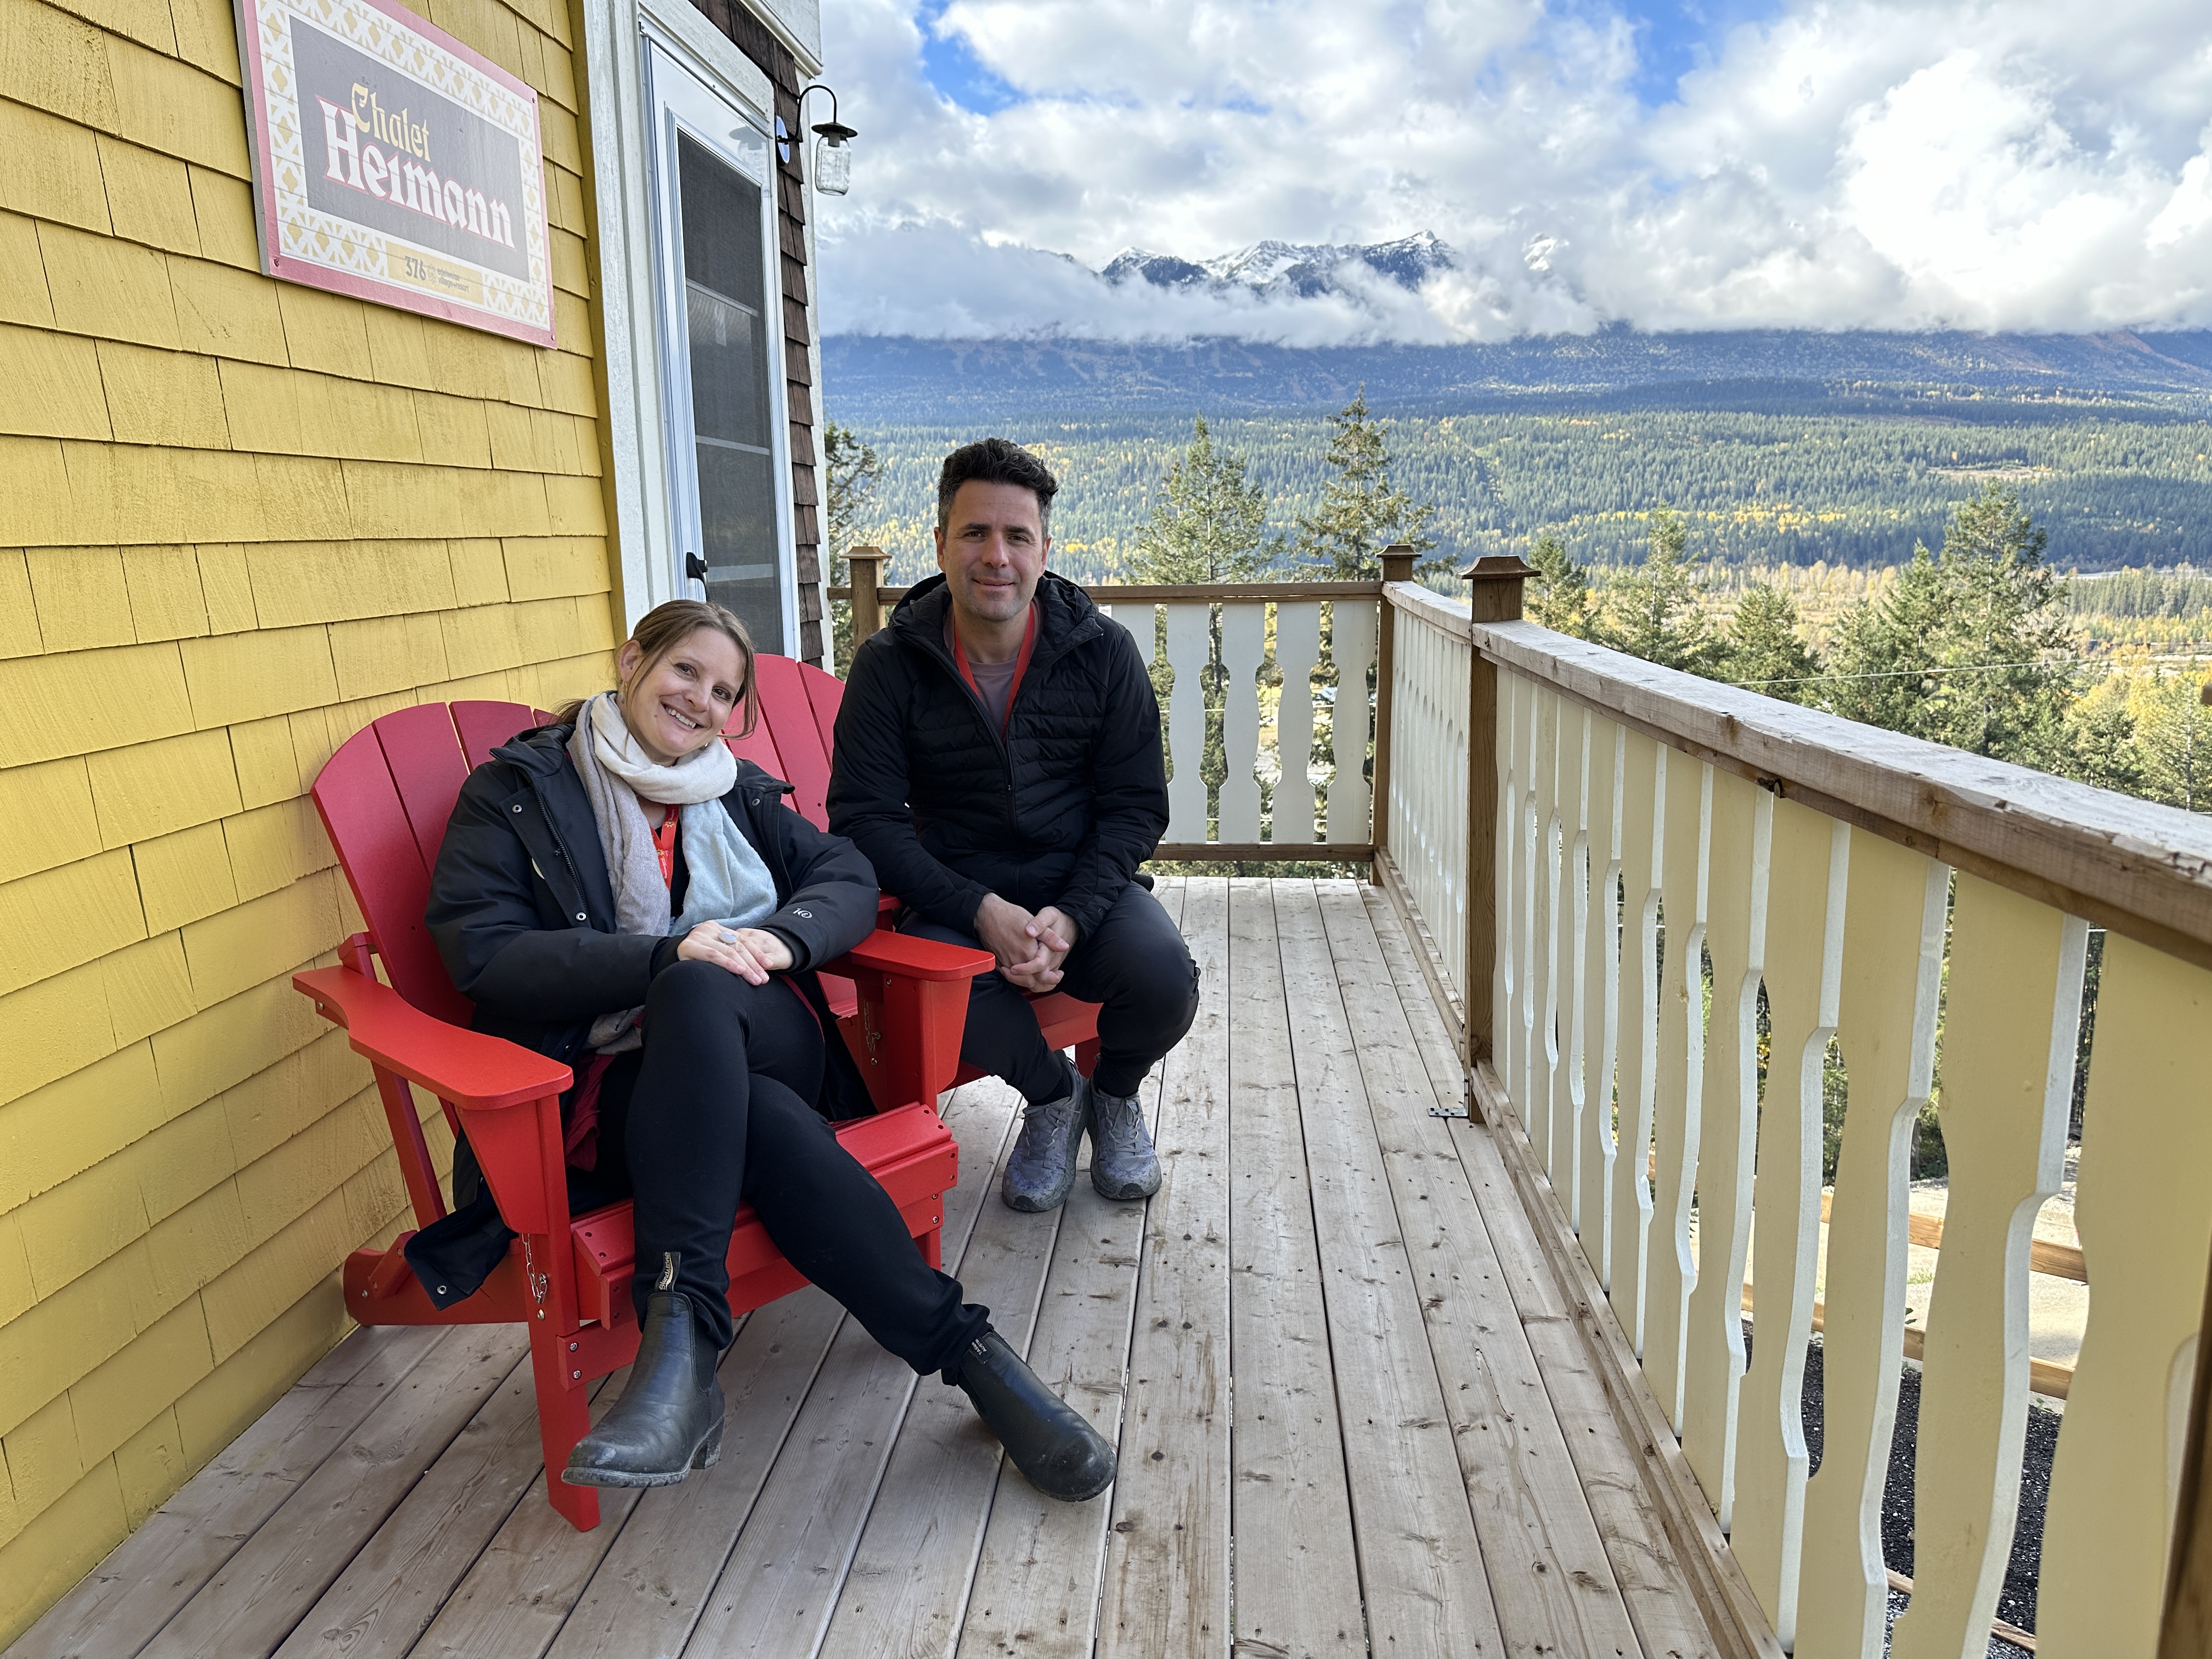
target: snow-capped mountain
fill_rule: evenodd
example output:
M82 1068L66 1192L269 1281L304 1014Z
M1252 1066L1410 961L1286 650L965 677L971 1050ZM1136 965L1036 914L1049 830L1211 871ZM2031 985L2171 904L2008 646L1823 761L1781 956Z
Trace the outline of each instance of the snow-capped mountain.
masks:
M1162 288L1245 289L1269 297L1310 297L1341 288L1346 265L1360 266L1409 290L1417 289L1431 273L1455 266L1452 249L1432 234L1425 231L1395 241L1372 245L1297 245L1273 240L1202 263L1139 248L1123 250L1100 273L1115 285L1138 280Z

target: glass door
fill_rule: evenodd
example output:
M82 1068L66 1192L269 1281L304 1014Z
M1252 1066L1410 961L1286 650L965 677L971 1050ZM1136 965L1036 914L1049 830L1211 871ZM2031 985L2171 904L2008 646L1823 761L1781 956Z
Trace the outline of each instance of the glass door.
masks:
M657 118L655 170L661 286L660 331L679 592L702 592L739 615L759 649L787 654L796 631L796 587L788 495L787 434L775 416L781 349L769 139L758 125L684 67L657 41L647 48L648 82Z

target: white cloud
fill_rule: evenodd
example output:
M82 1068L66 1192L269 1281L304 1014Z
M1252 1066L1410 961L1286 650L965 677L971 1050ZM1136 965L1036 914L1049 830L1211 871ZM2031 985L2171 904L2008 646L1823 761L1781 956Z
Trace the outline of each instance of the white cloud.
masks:
M850 198L822 204L823 302L832 331L957 336L1058 332L1128 338L1219 332L1289 343L1492 338L1627 322L1651 328L1767 326L2087 330L2212 322L2212 19L2195 0L1786 0L1767 21L1735 27L1656 109L1636 96L1639 31L1631 18L1584 3L1459 0L957 0L927 15L911 0L830 0L829 78L861 133ZM1284 302L1103 284L1087 270L1130 244L1205 259L1261 240L1377 242L1429 229L1458 248L1462 265L1412 295L1378 282L1350 295ZM1017 95L993 114L963 109L929 86L922 56L929 37L958 46Z

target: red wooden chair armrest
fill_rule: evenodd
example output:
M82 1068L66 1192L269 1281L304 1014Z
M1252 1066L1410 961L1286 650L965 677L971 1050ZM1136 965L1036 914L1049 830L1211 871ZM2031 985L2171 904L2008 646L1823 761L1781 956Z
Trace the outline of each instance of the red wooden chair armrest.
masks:
M824 965L829 971L849 975L855 970L870 970L902 979L936 982L971 980L993 968L996 960L988 951L902 934L880 928L844 955Z
M573 1081L570 1068L506 1040L456 1027L416 1009L393 990L347 967L333 967L295 973L292 983L315 1002L319 1012L348 1030L353 1050L466 1110L495 1109L561 1095Z

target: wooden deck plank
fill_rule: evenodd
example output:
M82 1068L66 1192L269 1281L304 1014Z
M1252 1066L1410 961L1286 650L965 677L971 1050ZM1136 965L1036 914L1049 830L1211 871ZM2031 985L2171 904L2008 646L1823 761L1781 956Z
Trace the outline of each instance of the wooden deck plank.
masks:
M353 1558L278 1648L279 1659L343 1654L346 1659L394 1659L407 1653L519 1500L537 1488L543 1468L533 1379L526 1354Z
M1231 1443L1237 1638L1257 1651L1310 1655L1365 1653L1359 1573L1322 1282L1323 1272L1292 1052L1291 1020L1269 878L1234 879L1230 885L1230 1276L1234 1404Z
M1369 1638L1376 1650L1399 1653L1504 1652L1437 1376L1419 1313L1418 1283L1395 1215L1351 1024L1340 996L1315 885L1283 880L1274 892L1285 990L1297 1014L1291 1028L1317 1232L1321 1241L1328 1333L1337 1360L1336 1390L1347 1435L1346 1459Z
M720 1462L712 1470L691 1474L681 1485L641 1492L627 1522L591 1576L548 1651L556 1659L597 1656L635 1659L680 1653L709 1589L719 1576L846 1315L829 1295L810 1285L748 1316L718 1369L728 1406Z
M1340 991L1354 1029L1362 1032L1361 1064L1409 1257L1419 1265L1422 1311L1509 1652L1604 1656L1636 1651L1639 1644L1595 1519L1510 1297L1473 1190L1443 1121L1430 1116L1431 1106L1457 1107L1457 1095L1438 1089L1424 1065L1403 998L1382 941L1395 919L1373 912L1349 886L1323 890L1322 907Z
M600 1492L601 1523L589 1532L579 1532L548 1503L526 1498L517 1504L411 1650L410 1659L539 1659L555 1638L600 1561L620 1536L641 1493L635 1490L605 1489ZM617 1400L629 1375L627 1366L603 1379L592 1405L595 1419Z
M1214 1659L1230 1642L1228 1180L1226 884L1192 882L1186 896L1182 931L1200 968L1200 1006L1190 1033L1165 1061L1158 1138L1164 1183L1149 1205L1131 1352L1130 1382L1099 1620L1097 1659Z
M960 1628L957 1659L1023 1655L1024 1659L1089 1659L1095 1638L1101 1576L1112 1499L1075 1506L1046 1498L1002 1466ZM1103 1200L1079 1173L1054 1248L1027 1358L1042 1380L1111 1441L1121 1442L1138 1272L1146 1206ZM1180 927L1188 882L1178 878L1160 882L1155 896ZM1157 1067L1143 1086L1147 1120L1157 1136L1164 1078Z
M707 1597L683 1652L722 1659L752 1654L765 1659L805 1659L820 1644L917 1378L848 1317L836 1337L756 1505ZM1015 1121L1012 1092L993 1080L963 1088L960 1110L945 1114L960 1146L962 1180L946 1197L942 1237L946 1269L957 1275L982 1202L994 1200L995 1176Z
M1714 1644L1663 1524L1645 1488L1640 1461L1627 1443L1589 1356L1582 1348L1555 1283L1544 1267L1514 1188L1494 1158L1479 1158L1489 1132L1484 1126L1451 1122L1447 1127L1486 1227L1512 1311L1526 1339L1588 1501L1632 1625L1648 1659L1714 1659L1720 1650ZM1416 1041L1416 1048L1442 1101L1459 1100L1461 1061L1432 1008L1423 999L1402 939L1379 927L1376 932Z
M356 1330L318 1362L288 1392L134 1532L9 1649L9 1659L115 1659L137 1653L201 1589L446 1335L444 1328Z
M908 1407L819 1650L820 1659L879 1659L885 1654L948 1654L957 1644L968 1591L1005 1455L963 1392L933 1376L921 1380ZM994 1190L986 1194L961 1263L960 1278L968 1299L991 1308L993 1326L1018 1353L1029 1348L1047 1265L1054 1254L1063 1212L1027 1213L1010 1209Z
M429 1352L143 1650L151 1659L243 1659L271 1653L469 1421L526 1353L526 1334L517 1326L459 1327Z

